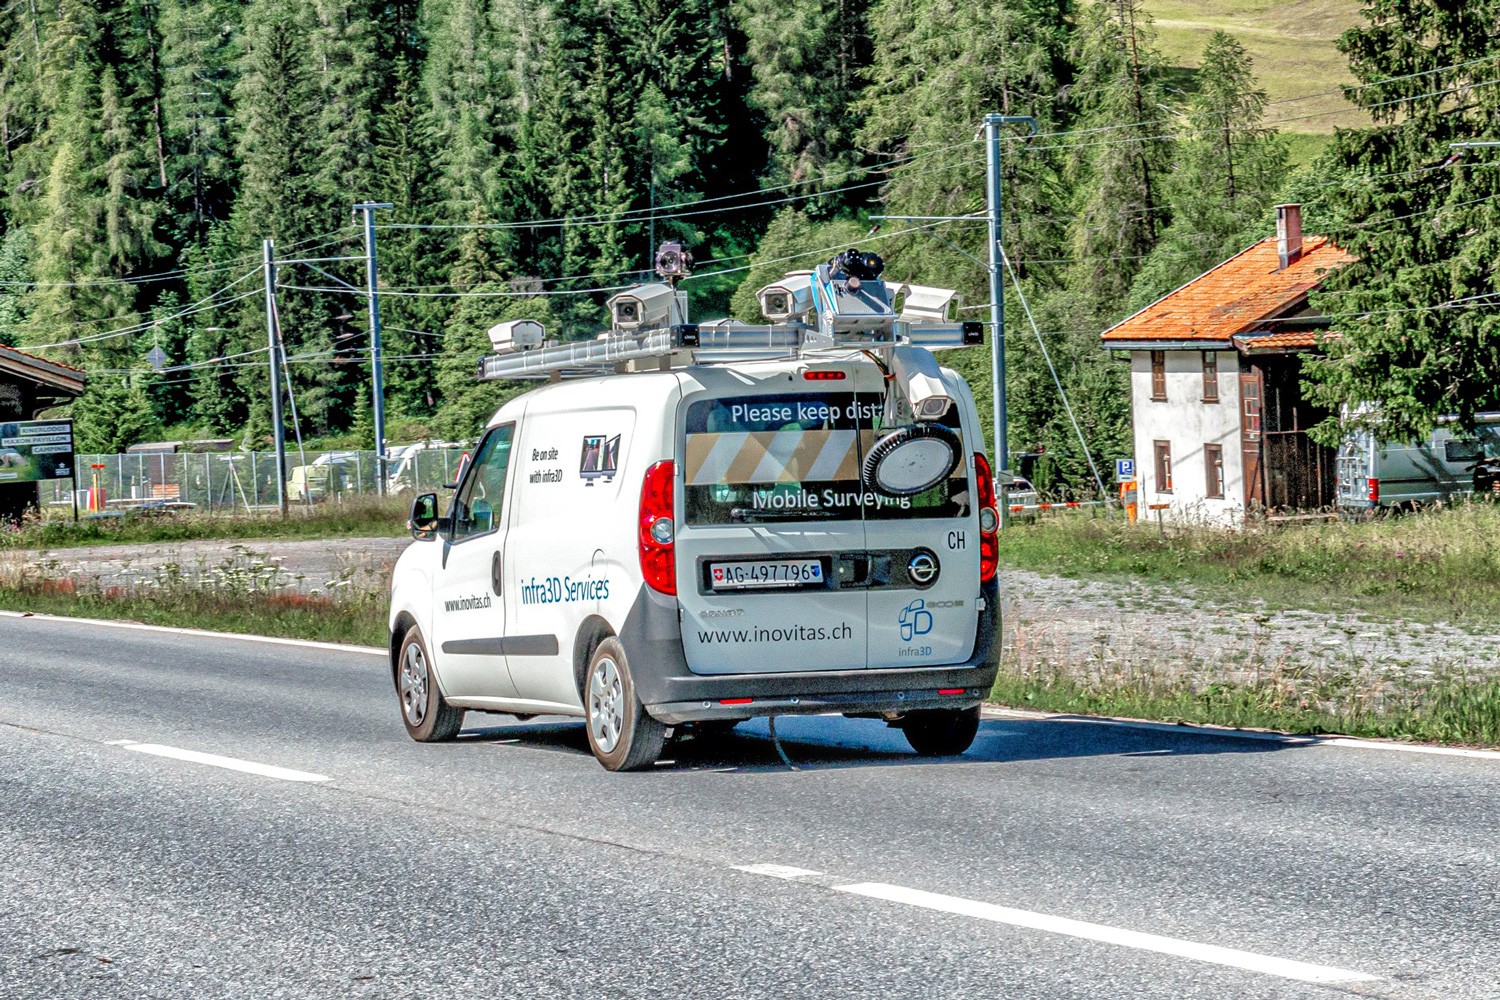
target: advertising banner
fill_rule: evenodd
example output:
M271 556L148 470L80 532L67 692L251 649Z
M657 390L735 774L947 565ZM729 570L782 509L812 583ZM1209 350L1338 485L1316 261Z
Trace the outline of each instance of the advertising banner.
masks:
M74 474L74 451L72 422L68 420L0 421L0 483L24 483L71 478Z

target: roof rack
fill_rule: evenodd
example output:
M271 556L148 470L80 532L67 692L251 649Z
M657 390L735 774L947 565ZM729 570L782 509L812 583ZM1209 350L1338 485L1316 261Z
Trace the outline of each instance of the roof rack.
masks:
M982 322L948 320L949 305L956 313L959 299L952 291L921 286L889 285L877 277L884 264L874 255L849 251L813 272L793 272L780 282L762 288L759 298L768 318L785 321L759 326L728 319L697 324L686 322L686 296L669 283L638 284L608 300L614 329L591 340L563 343L543 339L539 324L517 321L498 325L489 332L497 353L480 358L477 375L482 380L547 378L551 380L603 374L669 370L684 366L784 359L906 347L934 350L983 344ZM892 300L904 299L904 310L897 314Z

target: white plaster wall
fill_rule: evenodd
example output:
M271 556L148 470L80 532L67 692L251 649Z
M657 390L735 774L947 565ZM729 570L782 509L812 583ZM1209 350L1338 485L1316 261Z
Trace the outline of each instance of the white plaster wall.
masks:
M1172 503L1163 514L1168 520L1230 526L1240 524L1244 513L1243 467L1240 438L1238 359L1234 351L1218 351L1219 402L1202 402L1202 351L1165 351L1167 401L1152 401L1151 352L1134 350L1131 355L1132 408L1135 456L1141 518L1156 517L1146 506L1155 503ZM1224 499L1208 499L1204 444L1219 444L1222 448L1225 483ZM1173 493L1160 492L1155 479L1154 444L1158 439L1171 442Z

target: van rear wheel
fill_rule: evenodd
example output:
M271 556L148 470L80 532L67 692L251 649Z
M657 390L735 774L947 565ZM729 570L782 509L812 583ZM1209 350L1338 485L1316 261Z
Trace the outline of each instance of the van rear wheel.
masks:
M609 637L600 642L593 653L585 680L584 697L589 744L595 756L606 769L613 771L631 771L650 767L660 755L665 741L665 727L647 713L637 696L624 650L617 638Z
M975 705L970 708L953 710L945 709L916 711L908 714L901 726L908 742L920 756L949 756L962 754L969 749L976 737L981 715L981 706Z

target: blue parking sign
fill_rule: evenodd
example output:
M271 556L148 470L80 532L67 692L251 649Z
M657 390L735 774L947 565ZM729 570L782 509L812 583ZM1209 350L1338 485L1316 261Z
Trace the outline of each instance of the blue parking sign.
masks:
M1116 459L1116 474L1117 480L1123 481L1135 478L1135 463L1133 459Z

